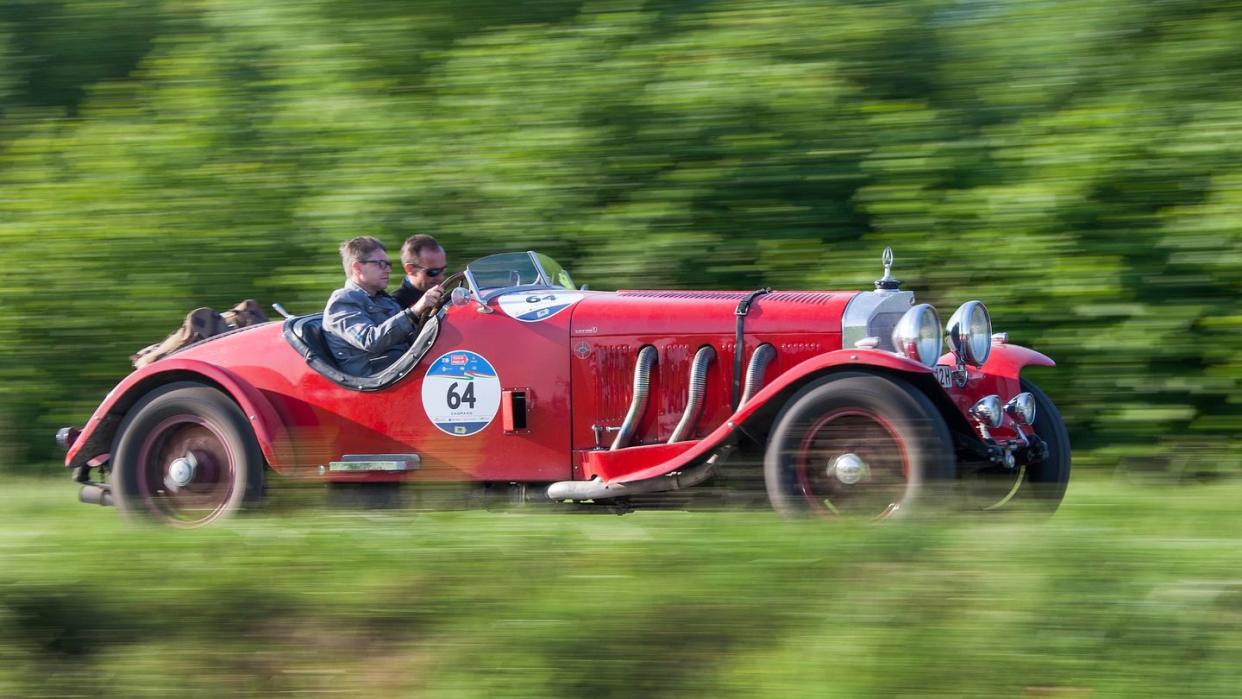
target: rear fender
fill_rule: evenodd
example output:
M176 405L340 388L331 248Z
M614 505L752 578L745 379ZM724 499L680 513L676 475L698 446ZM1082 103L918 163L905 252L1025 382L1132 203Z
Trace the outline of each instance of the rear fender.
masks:
M215 387L225 393L240 407L247 417L266 460L276 471L283 471L293 464L292 443L283 422L270 403L259 390L227 369L198 360L185 358L170 358L149 365L130 374L105 397L67 453L65 462L67 467L76 468L109 453L116 431L125 415L142 397L157 387L179 381L194 381Z

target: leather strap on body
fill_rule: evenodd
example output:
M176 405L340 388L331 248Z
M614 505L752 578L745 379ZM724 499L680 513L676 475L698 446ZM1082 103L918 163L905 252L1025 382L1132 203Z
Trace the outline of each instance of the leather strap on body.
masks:
M731 400L732 411L736 411L739 405L741 386L742 370L744 355L744 319L748 314L754 301L760 296L771 292L771 287L766 287L752 292L740 300L735 310L736 322L736 329L734 359L734 365Z

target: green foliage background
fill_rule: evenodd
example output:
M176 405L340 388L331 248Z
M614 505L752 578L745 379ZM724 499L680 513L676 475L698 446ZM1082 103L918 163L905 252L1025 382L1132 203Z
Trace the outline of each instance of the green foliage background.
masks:
M188 309L252 297L302 310L317 308L340 280L335 243L358 233L376 234L394 244L415 231L437 235L456 263L501 249L543 249L594 287L867 288L878 275L880 249L893 245L904 285L947 312L970 297L988 302L998 329L1058 359L1059 369L1037 377L1064 408L1080 465L1181 471L1237 469L1241 363L1242 191L1242 4L1187 1L751 0L419 0L252 2L248 0L8 0L0 15L0 470L52 457L54 428L81 422L128 366L127 355L171 330Z

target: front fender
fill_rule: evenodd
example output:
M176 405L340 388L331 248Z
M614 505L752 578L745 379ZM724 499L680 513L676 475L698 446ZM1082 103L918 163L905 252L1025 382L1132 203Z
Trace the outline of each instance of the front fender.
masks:
M990 349L988 360L978 369L970 368L969 372L997 377L1014 382L1019 380L1021 370L1027 366L1039 366L1056 367L1055 361L1039 352L1023 346L1004 343L1002 344L993 344ZM939 358L938 365L953 367L957 366L957 357L952 353L946 353Z
M733 434L760 411L807 381L832 372L852 368L868 368L931 377L932 370L920 363L885 351L873 349L842 349L815 356L796 365L777 377L737 410L723 423L692 446L666 461L630 472L620 473L617 467L610 474L606 468L597 469L594 475L600 475L605 481L623 483L651 478L682 469L707 457L730 439ZM626 450L619 450L599 460L618 463L624 460Z
M1002 344L996 344L991 347L990 355L982 368L983 373L1002 376L1018 382L1021 370L1027 366L1039 366L1056 367L1055 362L1047 356L1029 348L1018 345Z
M919 362L885 351L874 349L842 349L815 356L796 365L780 375L761 390L731 416L729 422L740 424L762 409L773 398L781 394L794 385L803 383L807 379L831 371L854 367L864 368L869 367L910 374L931 375L933 371Z
M292 443L287 429L271 404L258 389L227 369L200 360L174 357L151 364L130 374L111 390L83 428L66 455L66 467L76 468L110 451L115 432L127 411L153 388L177 381L197 381L214 386L224 392L241 407L248 419L264 456L273 469L282 471L293 463Z

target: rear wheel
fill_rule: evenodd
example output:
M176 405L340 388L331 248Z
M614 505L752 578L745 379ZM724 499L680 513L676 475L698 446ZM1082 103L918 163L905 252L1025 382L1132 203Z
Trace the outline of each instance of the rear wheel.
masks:
M113 462L113 494L119 509L125 514L182 527L201 526L258 503L262 495L264 458L244 413L231 399L217 389L185 381L156 389L133 407L119 428Z
M777 421L765 454L765 481L770 501L777 511L786 515L852 516L877 519L903 515L945 499L949 492L956 469L951 439L943 419L926 397L905 383L878 376L853 374L808 387L793 397Z

